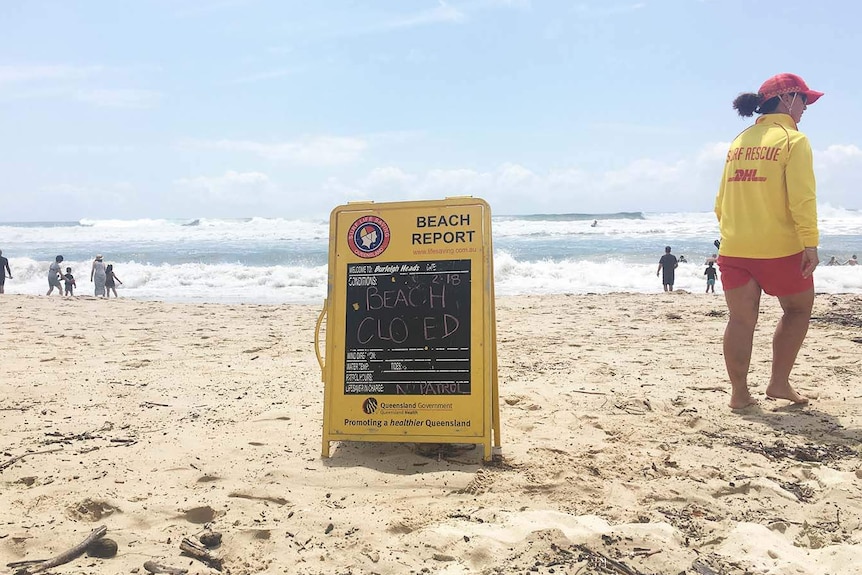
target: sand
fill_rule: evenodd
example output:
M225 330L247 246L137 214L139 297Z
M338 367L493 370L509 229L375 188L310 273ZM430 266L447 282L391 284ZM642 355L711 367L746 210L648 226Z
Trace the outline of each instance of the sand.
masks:
M10 562L51 557L75 545L102 524L120 548L110 560L82 556L52 573L143 573L146 560L207 574L215 570L181 553L179 543L210 528L224 536L217 553L226 573L376 574L439 573L849 574L862 572L862 374L862 296L818 294L814 320L794 372L795 385L816 398L804 408L763 398L769 370L771 334L780 312L775 299L765 298L755 341L751 381L760 406L731 413L720 345L726 316L722 296L676 292L672 294L505 297L497 302L503 461L483 466L480 449L467 446L345 442L334 444L331 459L320 457L323 389L312 340L319 306L207 305L1 295L0 436L0 574Z

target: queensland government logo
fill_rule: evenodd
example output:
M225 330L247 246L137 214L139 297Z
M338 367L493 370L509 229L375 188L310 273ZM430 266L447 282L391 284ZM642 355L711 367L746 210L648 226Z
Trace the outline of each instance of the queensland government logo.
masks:
M389 245L390 239L390 232L388 224L382 219L376 216L365 216L356 220L349 229L348 236L348 243L351 250L354 254L362 258L373 258L383 253Z
M375 413L378 407L378 402L374 397L365 399L362 405L364 413L369 414L369 415Z

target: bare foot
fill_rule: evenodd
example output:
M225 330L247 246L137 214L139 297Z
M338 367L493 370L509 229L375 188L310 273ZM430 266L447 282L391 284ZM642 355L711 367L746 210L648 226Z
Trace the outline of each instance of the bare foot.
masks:
M766 390L767 397L775 399L783 399L788 400L795 404L802 405L809 403L809 398L802 396L797 392L788 384L782 384L784 385L770 383Z
M747 392L743 395L732 395L731 399L729 403L729 407L734 410L744 409L753 405L757 405L758 401Z

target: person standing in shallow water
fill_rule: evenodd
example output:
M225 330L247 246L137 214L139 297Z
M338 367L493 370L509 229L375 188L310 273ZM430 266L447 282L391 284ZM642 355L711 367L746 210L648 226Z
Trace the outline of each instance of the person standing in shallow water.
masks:
M799 405L809 402L790 385L789 379L795 360L807 333L814 300L813 273L819 262L816 193L811 146L807 137L797 127L806 108L818 100L824 93L811 90L799 76L787 73L775 75L764 82L757 93L742 93L734 100L733 106L741 117L760 115L755 124L737 136L730 147L714 208L721 234L718 262L729 316L722 343L726 367L732 387L730 407L736 409L755 404L747 380L762 291L778 298L783 312L774 333L771 375L766 390L767 397L785 399Z
M73 275L71 272L71 267L66 267L66 273L62 276L65 284L65 296L74 296L74 288L76 287L76 283Z
M0 250L0 294L5 294L5 279L7 279L7 273L8 275L8 279L12 279L11 270L9 266L8 259L2 256L2 250Z
M660 259L656 275L658 277L661 272L663 280L663 288L665 292L673 291L673 287L675 279L675 270L678 266L677 258L671 254L671 246L665 246L665 253Z
M704 272L704 276L707 278L706 289L705 293L710 293L710 290L714 295L714 287L716 279L717 271L715 267L713 261L708 261L707 266Z
M112 291L113 291L115 299L118 296L116 289L116 283L122 284L123 283L114 273L112 264L107 264L105 271L106 277L105 281L106 297L109 298Z
M93 263L91 270L91 276L90 281L94 283L95 287L94 294L97 297L105 297L106 293L106 289L105 285L106 281L106 270L102 255L97 255Z
M62 275L60 264L64 259L62 255L57 255L54 262L49 265L48 280L49 288L46 295L50 296L55 288L58 290L58 295L63 296L63 289L60 282Z

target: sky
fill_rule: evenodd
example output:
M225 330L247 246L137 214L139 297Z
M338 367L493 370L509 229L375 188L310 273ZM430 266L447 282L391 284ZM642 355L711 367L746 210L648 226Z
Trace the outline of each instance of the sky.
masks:
M807 110L800 124L814 150L819 204L839 208L862 210L862 76L860 70L862 3L832 0L761 3L739 0L556 1L552 0L1 0L0 19L0 221L73 221L88 219L280 217L287 218L327 217L333 208L351 201L398 201L468 195L487 200L495 214L711 211L729 142L754 120L737 116L730 103L740 92L754 92L772 74L793 71L826 95Z

